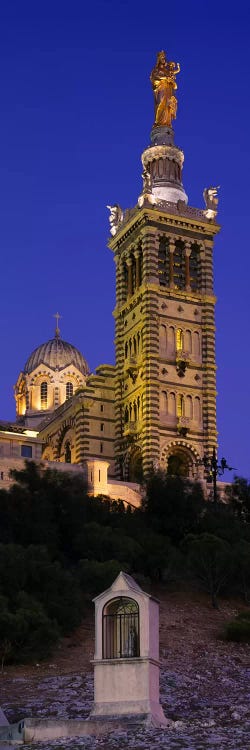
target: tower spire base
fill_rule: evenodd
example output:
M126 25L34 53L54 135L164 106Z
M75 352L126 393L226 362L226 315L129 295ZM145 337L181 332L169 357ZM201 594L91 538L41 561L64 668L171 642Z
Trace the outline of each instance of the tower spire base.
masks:
M161 145L170 145L174 146L174 129L170 126L153 126L150 136L152 145L154 146Z

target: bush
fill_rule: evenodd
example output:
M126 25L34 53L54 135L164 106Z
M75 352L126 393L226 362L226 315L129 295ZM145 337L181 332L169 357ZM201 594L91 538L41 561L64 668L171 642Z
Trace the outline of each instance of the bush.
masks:
M11 610L6 599L1 597L0 624L0 654L3 666L4 662L8 662L23 663L32 659L40 659L48 657L59 637L59 631L56 622L49 619L41 604L24 592L20 592L18 596L15 611Z
M60 636L67 634L80 623L83 612L83 598L79 583L73 572L63 569L58 561L51 562L48 552L45 547L34 545L25 548L19 545L0 545L0 644L0 649L6 661L7 650L9 655L18 654L19 646L21 651L21 662L26 658L25 654L35 654L37 659L50 652L50 648ZM8 642L12 644L11 649L7 648Z
M236 619L239 620L243 620L250 621L250 609L246 610L245 610L239 613Z
M236 618L235 620L230 622L225 625L224 630L221 637L225 640L244 643L250 643L250 618L249 616L245 619L240 619Z
M215 608L218 608L217 596L224 589L231 572L232 556L230 545L220 538L208 533L204 533L200 535L188 535L184 540L182 544L183 553L187 555L187 563L191 573L199 583L202 588L210 594L212 603Z
M146 492L143 503L143 507L146 519L151 528L161 534L167 535L172 544L179 545L180 541L189 533L196 533L199 528L200 520L206 508L202 488L198 482L183 481L181 477L176 477L170 476L160 470L149 477L146 487Z
M79 561L78 573L80 584L82 588L90 598L98 594L102 591L110 586L121 570L121 564L115 560L108 560L104 562L93 560L84 559Z

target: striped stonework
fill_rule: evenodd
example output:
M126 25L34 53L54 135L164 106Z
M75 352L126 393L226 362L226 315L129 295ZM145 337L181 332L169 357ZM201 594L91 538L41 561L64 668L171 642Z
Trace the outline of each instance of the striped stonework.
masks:
M40 434L44 444L44 455L56 461L65 461L64 445L66 441L70 444L71 462L80 464L88 458L107 460L110 466L110 476L114 476L114 447L115 425L114 412L115 390L115 368L111 365L102 365L97 368L95 375L90 375L87 380L86 386L56 410L49 421L41 425ZM53 456L50 454L53 446Z
M217 442L216 423L215 343L213 277L213 263L212 256L214 235L220 230L218 225L208 221L200 211L186 208L176 216L176 206L168 205L167 209L150 206L134 209L109 242L116 262L116 307L114 313L116 329L115 453L117 458L116 475L128 479L134 479L129 472L125 477L122 467L129 466L132 450L140 450L142 458L143 474L147 474L153 466L167 467L171 455L178 453L186 458L190 476L201 476L203 469L196 467L206 451L210 453ZM135 285L133 273L136 250L139 246L142 257L140 284Z
M142 452L143 458L143 467L145 475L154 466L159 459L159 380L158 376L159 366L159 333L158 310L158 291L146 290L143 296L142 310L143 322L143 416L144 420Z
M79 404L79 408L77 411L75 421L75 429L76 451L76 463L82 463L88 451L89 444L87 428L87 421L85 411L85 405L83 400L80 400L83 402Z

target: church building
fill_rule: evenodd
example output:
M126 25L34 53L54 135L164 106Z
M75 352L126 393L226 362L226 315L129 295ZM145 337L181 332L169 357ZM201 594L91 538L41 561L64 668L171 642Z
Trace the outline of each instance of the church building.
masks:
M17 426L36 431L44 460L81 465L97 461L108 467L109 479L119 482L140 482L152 468L162 468L171 474L203 479L203 470L201 462L205 453L211 454L217 443L216 420L216 383L213 269L213 241L220 228L216 220L218 199L217 188L204 189L205 208L190 207L182 179L184 153L175 145L172 121L176 118L177 104L176 94L179 65L167 60L164 52L160 52L150 78L153 90L155 114L149 145L142 153L143 177L142 191L134 208L124 210L117 204L110 207L110 248L116 265L115 348L115 366L105 364L98 367L95 374L91 374L84 356L73 346L61 338L57 320L54 338L38 347L28 358L18 378L15 388Z

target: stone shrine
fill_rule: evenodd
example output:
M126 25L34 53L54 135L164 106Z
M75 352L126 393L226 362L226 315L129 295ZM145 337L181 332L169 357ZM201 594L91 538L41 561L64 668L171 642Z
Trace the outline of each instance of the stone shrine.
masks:
M131 576L121 572L110 588L95 598L95 645L94 668L94 706L90 718L127 715L130 719L132 716L159 726L169 725L159 701L159 605L157 600L143 591Z

